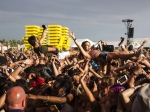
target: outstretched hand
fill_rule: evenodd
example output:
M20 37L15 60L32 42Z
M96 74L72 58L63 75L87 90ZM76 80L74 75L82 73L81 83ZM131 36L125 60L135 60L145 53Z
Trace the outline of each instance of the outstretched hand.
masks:
M29 59L27 59L26 58L25 63L30 65L33 64L33 60Z
M143 43L144 44L148 41L144 40Z
M75 36L73 31L69 31L69 35L71 36L73 40L76 40Z

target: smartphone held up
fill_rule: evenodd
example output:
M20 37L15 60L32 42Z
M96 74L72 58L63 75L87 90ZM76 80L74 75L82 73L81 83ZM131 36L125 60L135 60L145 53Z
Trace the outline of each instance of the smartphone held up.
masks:
M117 84L118 83L122 84L125 83L128 79L127 75L125 75L123 76L117 80Z

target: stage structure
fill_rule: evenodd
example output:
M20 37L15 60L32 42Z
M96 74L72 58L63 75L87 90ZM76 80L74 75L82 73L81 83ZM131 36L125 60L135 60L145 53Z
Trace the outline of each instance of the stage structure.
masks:
M134 34L134 26L133 28L131 23L134 21L131 19L125 19L121 21L124 22L125 25L127 29L127 33L124 34L127 35L127 46L130 42L130 39L133 38Z

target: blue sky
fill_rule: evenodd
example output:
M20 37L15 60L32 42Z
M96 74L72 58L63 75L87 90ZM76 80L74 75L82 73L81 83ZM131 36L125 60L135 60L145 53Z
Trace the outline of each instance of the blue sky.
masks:
M134 38L146 38L150 37L150 0L0 0L0 39L6 38L6 40L15 39L21 39L25 34L25 25L37 25L41 26L43 24L59 24L63 26L69 27L70 29L74 31L77 38L86 38L90 39L94 41L102 40L107 41L114 41L119 40L120 37L126 37L125 33L127 32L126 27L122 21L124 19L134 19L132 25L135 29L134 34Z

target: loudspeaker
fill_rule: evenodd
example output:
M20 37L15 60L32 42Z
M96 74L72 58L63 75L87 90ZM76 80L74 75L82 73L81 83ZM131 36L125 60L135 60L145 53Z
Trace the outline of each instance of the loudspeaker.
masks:
M133 38L134 32L134 28L129 28L128 38Z

